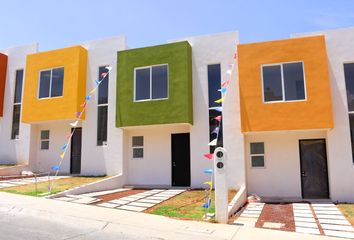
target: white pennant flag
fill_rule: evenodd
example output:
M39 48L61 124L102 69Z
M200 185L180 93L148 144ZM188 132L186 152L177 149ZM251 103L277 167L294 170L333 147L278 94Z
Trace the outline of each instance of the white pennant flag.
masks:
M217 142L217 139L212 140L208 145L211 146L216 146Z
M226 74L231 75L232 71L231 70L227 70Z
M70 123L71 126L76 127L78 123L78 120L74 121L76 122Z
M109 71L111 71L112 67L108 66L106 67L105 68Z

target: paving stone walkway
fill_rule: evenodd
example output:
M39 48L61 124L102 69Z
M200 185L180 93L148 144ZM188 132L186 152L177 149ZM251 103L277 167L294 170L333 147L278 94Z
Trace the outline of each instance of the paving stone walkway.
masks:
M354 228L340 211L334 203L292 203L295 226L295 232L320 235L321 234L328 236L344 238L350 239L354 239ZM255 227L258 220L264 207L264 203L249 203L239 216L234 222L234 224L251 227Z
M96 206L126 210L130 211L141 212L156 205L173 197L185 191L184 189L154 189L143 192L131 195L124 197L119 198L102 203L98 203ZM58 200L76 203L85 204L93 204L102 200L96 197L107 194L110 194L122 191L131 190L129 189L118 189L116 190L108 191L91 193L78 195L68 195L65 197L60 197L55 199Z
M4 188L17 186L21 185L32 184L36 181L34 177L32 179L32 177L30 178L15 179L9 180L0 180L0 188ZM45 176L41 177L37 177L37 182L43 182L48 181L48 176ZM50 180L57 180L63 178L68 178L69 176L52 176L51 175Z

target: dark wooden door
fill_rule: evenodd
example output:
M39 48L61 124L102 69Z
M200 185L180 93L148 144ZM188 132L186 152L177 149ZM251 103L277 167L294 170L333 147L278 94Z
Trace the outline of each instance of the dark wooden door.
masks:
M74 133L71 140L71 161L70 170L71 174L80 174L81 170L81 157L82 137L82 128L76 128L75 131L74 130L74 128L71 130L74 131Z
M301 178L302 190L302 197L316 199L323 198L327 199L329 196L328 178L327 163L326 144L325 139L311 139L307 140L299 140L300 150Z
M190 186L191 179L190 170L190 133L181 133L179 134L172 134L171 137L172 162L172 186Z

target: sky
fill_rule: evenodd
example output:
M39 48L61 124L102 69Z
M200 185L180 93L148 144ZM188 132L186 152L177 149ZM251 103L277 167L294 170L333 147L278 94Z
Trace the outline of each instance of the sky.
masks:
M33 43L39 43L39 50L43 51L65 47L86 41L115 36L125 35L128 40L128 47L133 48L166 43L169 40L198 35L203 35L221 32L239 31L241 43L246 43L288 38L292 33L309 32L321 30L354 26L354 0L213 0L75 0L0 0L0 49Z

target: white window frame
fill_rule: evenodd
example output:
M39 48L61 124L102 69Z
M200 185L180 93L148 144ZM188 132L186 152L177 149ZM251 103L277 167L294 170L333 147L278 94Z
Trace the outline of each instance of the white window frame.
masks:
M265 142L259 141L253 141L255 142L250 142L249 145L250 163L250 167L253 169L264 169L266 168L266 164L265 149ZM264 151L264 153L262 154L252 154L251 151L251 144L253 143L263 143ZM263 156L264 162L264 166L253 166L252 163L252 157L255 156Z
M107 90L107 103L102 103L100 104L98 103L99 99L99 89L98 87L97 96L97 112L96 116L98 113L98 108L103 106L107 106L107 141L103 141L102 145L98 145L97 142L97 135L96 138L96 145L99 147L107 147L108 145L108 121L109 99L109 83L108 81ZM110 65L108 64L104 64L99 66L98 67L98 74L96 75L99 75L99 73L100 68L105 67L110 67ZM103 79L101 78L103 77L99 76L99 79ZM107 74L107 76L109 72L108 70ZM96 125L98 126L98 122Z
M136 160L141 160L143 159L145 154L144 153L145 152L144 149L144 136L142 135L138 135L136 136L132 136L131 139L132 155L131 159ZM133 146L133 138L136 137L142 137L143 139L143 145L141 146ZM135 158L134 155L134 149L143 149L143 156L142 158Z
M38 81L37 98L38 100L49 99L58 98L62 98L64 94L64 76L63 77L63 91L61 96L59 96L51 97L52 85L52 75L53 69L63 68L64 70L64 74L65 76L65 70L64 66L59 66L57 67L50 68L46 69L43 69L39 71ZM50 96L41 98L39 97L40 91L40 80L41 72L48 71L50 70L51 71L50 80L49 91L49 95Z
M261 64L260 68L261 74L262 95L262 102L265 104L279 103L288 102L298 102L307 101L307 92L306 85L305 70L305 66L304 61L291 61L287 62L283 62L270 64ZM296 100L286 100L285 97L285 90L284 79L283 66L284 64L288 64L291 63L302 63L303 74L304 84L304 94L305 98L304 99ZM270 101L265 101L264 88L263 69L263 67L267 67L270 66L280 66L281 75L282 93L282 100Z
M40 150L42 151L46 151L50 149L50 130L48 129L43 129L41 130L40 131L40 136L39 135L40 141ZM42 139L41 136L42 137L41 135L42 131L48 131L49 136L48 139ZM43 142L46 141L48 142L48 149L42 149L42 142Z
M135 67L134 70L134 102L139 102L152 101L156 101L165 100L169 99L169 67L168 63L164 63L164 64L153 65L140 67ZM167 96L166 98L162 98L152 99L152 68L159 66L167 66ZM147 69L149 68L150 70L150 98L146 99L138 100L136 100L136 70L143 69Z

